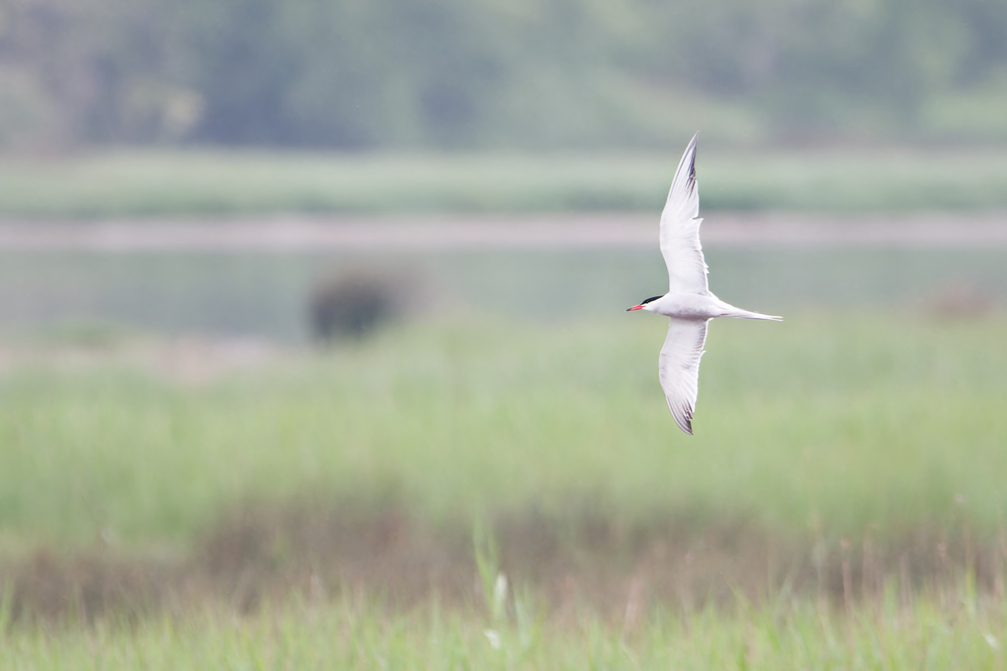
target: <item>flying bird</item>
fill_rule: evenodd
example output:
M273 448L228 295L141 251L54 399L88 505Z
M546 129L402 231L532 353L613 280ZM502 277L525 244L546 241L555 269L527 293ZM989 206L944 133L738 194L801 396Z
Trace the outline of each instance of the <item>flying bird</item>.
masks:
M670 318L669 330L659 358L659 378L670 410L677 424L686 434L693 435L692 420L698 392L698 374L710 320L719 317L780 321L781 317L752 312L729 305L709 291L707 277L708 269L702 251L699 234L702 219L698 218L699 200L695 169L698 132L687 147L675 173L660 223L660 246L668 271L670 288L666 294L647 298L626 311L644 310L656 313Z

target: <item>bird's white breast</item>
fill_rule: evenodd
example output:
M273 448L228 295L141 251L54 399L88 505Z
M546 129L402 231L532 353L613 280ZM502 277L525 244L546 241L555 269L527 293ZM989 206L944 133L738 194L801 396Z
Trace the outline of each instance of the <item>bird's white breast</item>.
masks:
M706 320L723 315L723 303L711 294L707 295L691 293L669 293L647 305L646 308L653 312L669 317L683 319Z

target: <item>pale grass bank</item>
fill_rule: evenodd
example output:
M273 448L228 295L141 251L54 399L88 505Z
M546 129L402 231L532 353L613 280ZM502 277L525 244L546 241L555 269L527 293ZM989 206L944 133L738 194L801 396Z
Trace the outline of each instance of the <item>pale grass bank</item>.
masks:
M71 625L48 628L9 627L0 639L0 665L24 670L131 669L165 670L204 669L571 669L766 670L791 669L942 669L1003 669L1007 619L1003 601L978 600L963 589L951 593L922 596L902 604L894 594L844 613L809 600L786 599L756 607L740 603L728 612L712 608L686 613L659 608L613 620L576 607L560 617L545 617L529 597L507 597L506 608L494 614L491 608L443 609L434 600L409 612L389 612L363 595L333 603L302 602L278 608L267 608L250 618L217 609L132 622L107 620L88 627Z

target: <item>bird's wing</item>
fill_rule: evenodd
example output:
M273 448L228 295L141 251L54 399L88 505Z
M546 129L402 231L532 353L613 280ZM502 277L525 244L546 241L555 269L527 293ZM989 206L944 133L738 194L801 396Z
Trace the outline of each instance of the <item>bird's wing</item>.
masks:
M678 426L686 433L692 435L691 422L698 394L698 377L700 360L703 354L708 327L708 322L703 320L689 320L670 318L669 330L659 358L659 378L670 410Z
M681 159L670 188L666 204L661 216L660 229L660 248L668 269L671 292L708 293L707 269L699 238L699 229L702 219L698 218L699 200L695 171L695 163L698 133L692 139Z

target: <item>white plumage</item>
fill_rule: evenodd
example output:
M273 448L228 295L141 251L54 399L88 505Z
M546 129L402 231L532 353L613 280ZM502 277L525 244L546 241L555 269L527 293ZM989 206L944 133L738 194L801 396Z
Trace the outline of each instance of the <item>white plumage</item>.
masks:
M665 295L649 298L627 310L647 310L670 318L668 333L659 358L659 378L670 410L678 426L688 434L692 434L692 420L698 393L698 373L710 319L720 317L773 320L782 318L736 308L720 300L708 290L707 271L699 236L700 225L698 188L695 171L698 132L687 147L674 176L660 223L660 247L669 273L669 291Z

